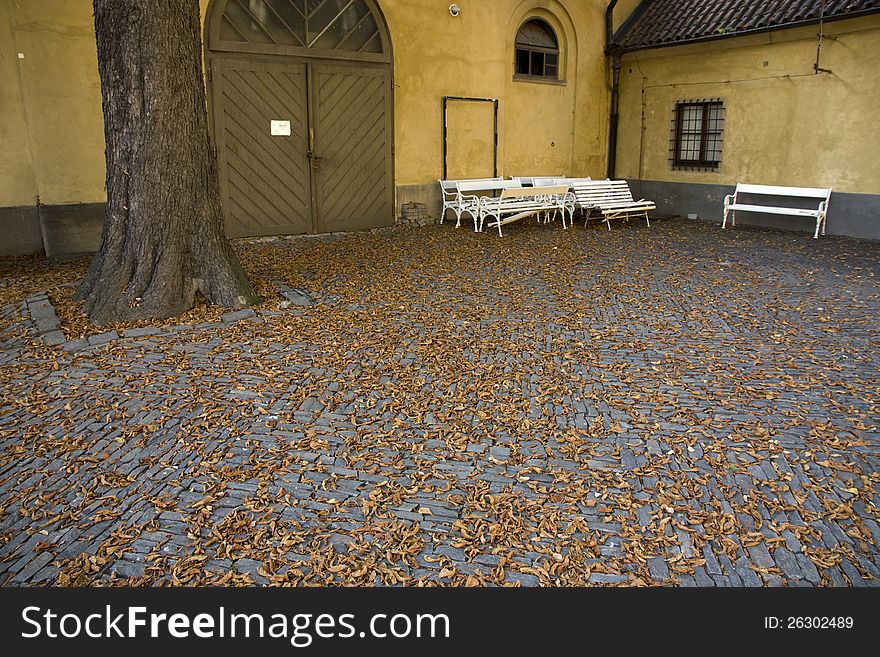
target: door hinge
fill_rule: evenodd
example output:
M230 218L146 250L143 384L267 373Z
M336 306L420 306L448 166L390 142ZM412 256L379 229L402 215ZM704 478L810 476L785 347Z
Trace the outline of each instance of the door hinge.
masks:
M212 81L213 73L213 64L211 64L207 67L206 72L206 76L208 81Z

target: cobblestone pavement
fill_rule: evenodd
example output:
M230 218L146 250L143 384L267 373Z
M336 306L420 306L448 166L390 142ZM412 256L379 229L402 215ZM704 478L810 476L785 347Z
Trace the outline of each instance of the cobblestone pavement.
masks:
M0 584L442 584L762 586L876 585L880 578L878 375L880 244L860 241L666 220L648 228L635 222L614 229L514 224L503 238L445 226L238 246L288 296L287 302L201 324L118 329L84 339L64 334L44 295L35 294L0 308L0 448Z

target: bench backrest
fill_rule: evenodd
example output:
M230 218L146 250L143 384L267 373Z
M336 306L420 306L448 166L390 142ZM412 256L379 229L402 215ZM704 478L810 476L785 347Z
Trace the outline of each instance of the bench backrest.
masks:
M599 205L606 203L633 202L632 194L625 180L595 180L572 183L572 188L580 205Z
M552 185L547 186L524 188L512 188L504 189L499 197L500 199L519 198L524 198L538 196L563 195L569 190L568 185Z
M498 177L496 178L475 179L455 180L451 179L447 180L439 180L442 191L444 195L454 197L458 192L457 185L463 182L488 182L501 181L503 178Z
M548 184L553 184L552 181L565 178L561 173L560 175L548 176L515 177L511 179L516 179L520 180L523 186L539 186L539 183Z
M440 184L443 186L453 185L457 183L470 182L484 182L501 181L504 179L500 177L493 177L491 178L460 179L455 179L439 180Z
M473 192L482 191L505 190L511 188L522 188L520 180L487 179L488 180L473 180L457 181L456 186L459 192Z
M564 177L536 177L532 179L532 186L537 187L551 186L562 183L556 182L560 180Z
M560 178L551 179L544 182L542 178L542 185L566 185L570 188L574 185L580 183L593 181L590 177L582 178L570 178L562 177Z
M829 199L832 191L831 189L819 188L793 187L750 184L738 183L736 187L736 194L759 194L775 196L787 196L809 198Z

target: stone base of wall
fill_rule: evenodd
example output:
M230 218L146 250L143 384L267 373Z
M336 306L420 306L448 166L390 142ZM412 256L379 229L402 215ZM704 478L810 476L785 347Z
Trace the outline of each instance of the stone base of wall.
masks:
M30 254L43 251L43 242L40 224L39 214L37 206L21 206L0 208L0 256L13 256Z
M100 246L104 219L105 203L93 203L91 204L49 205L40 207L40 218L45 252L48 257L60 257L94 253Z
M48 257L63 257L93 253L100 247L104 216L105 203L49 205L0 208L0 256L20 255L43 251ZM442 202L438 183L398 186L395 213L397 224L417 226L433 225L439 221Z
M66 257L96 252L100 245L104 215L104 203L88 204L47 205L0 208L0 256L11 256L41 252L50 257Z
M717 185L646 180L628 180L634 197L652 200L657 204L657 212L684 216L695 214L702 220L721 223L723 216L723 198L735 192L735 185ZM861 194L832 192L828 213L826 234L878 240L880 236L880 194ZM742 212L737 215L737 224L749 225L813 233L815 229L815 221L810 219L748 212ZM798 207L790 204L791 199L785 207Z

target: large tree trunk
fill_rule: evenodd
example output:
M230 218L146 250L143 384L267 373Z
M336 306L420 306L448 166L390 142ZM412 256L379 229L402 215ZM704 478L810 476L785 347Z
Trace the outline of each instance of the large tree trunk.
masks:
M216 165L209 140L202 62L198 0L94 0L94 11L105 126L107 177L107 201L102 244L79 291L91 321L98 324L119 321L174 317L193 307L197 292L213 303L236 309L258 300L224 234Z

